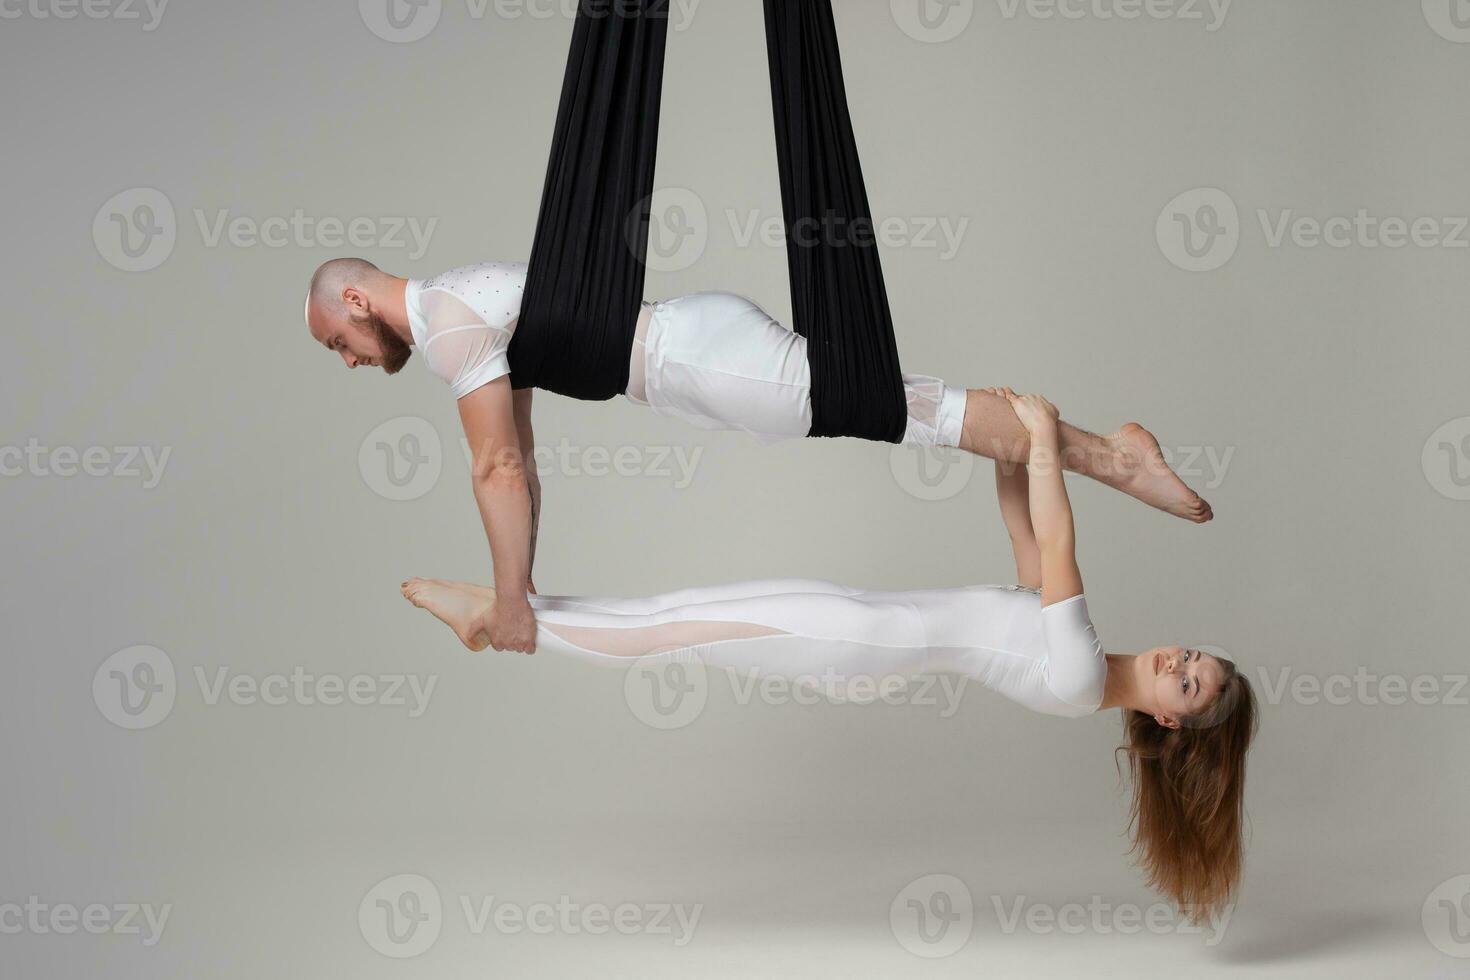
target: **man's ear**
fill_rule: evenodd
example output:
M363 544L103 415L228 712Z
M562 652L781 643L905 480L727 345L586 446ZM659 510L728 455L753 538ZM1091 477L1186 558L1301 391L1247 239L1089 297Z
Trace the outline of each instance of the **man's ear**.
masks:
M348 286L343 288L342 298L343 302L350 308L359 311L366 311L368 304L367 300L357 288L352 286Z
M1155 714L1154 718L1159 725L1172 730L1176 730L1181 727L1178 720L1166 715L1160 714Z

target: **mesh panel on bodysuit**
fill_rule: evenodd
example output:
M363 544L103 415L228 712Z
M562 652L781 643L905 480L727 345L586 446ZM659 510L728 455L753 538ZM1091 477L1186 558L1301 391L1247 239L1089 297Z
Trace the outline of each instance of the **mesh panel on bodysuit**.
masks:
M753 623L707 621L679 621L659 625L623 628L587 627L542 623L542 626L573 645L589 651L617 657L637 657L683 649L716 642L786 634L780 630Z
M942 380L929 376L904 374L903 378L907 409L908 420L904 443L931 446L937 445L939 431L939 415L946 386Z
M646 341L651 315L651 309L645 305L641 311L635 334L630 361L629 380L627 395L635 404L648 405L646 387L646 360L647 356Z

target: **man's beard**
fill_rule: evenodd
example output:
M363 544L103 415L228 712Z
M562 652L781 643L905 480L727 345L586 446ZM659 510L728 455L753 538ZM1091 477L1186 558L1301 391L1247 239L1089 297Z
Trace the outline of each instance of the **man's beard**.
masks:
M412 357L412 347L403 341L392 329L378 313L369 311L363 319L353 318L356 324L368 330L376 339L381 350L381 368L390 376L399 373Z

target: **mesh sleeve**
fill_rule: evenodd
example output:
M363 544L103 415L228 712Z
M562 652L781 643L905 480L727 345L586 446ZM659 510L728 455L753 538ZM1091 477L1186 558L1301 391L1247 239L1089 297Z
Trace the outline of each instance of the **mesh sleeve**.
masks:
M429 290L423 296L422 307L428 328L423 354L430 369L450 386L456 398L461 398L480 387L509 373L508 350L511 334L510 329L489 324L473 310L453 295L443 290Z

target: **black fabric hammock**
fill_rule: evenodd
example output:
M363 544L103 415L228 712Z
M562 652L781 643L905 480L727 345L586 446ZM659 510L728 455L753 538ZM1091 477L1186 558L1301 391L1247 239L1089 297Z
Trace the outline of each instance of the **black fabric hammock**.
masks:
M643 295L668 19L668 0L581 0L573 34L519 324L508 349L514 388L537 387L584 400L610 399L626 390L633 337ZM763 0L795 331L807 338L813 417L810 437L849 436L898 443L905 429L906 409L893 325L846 95L831 0Z

